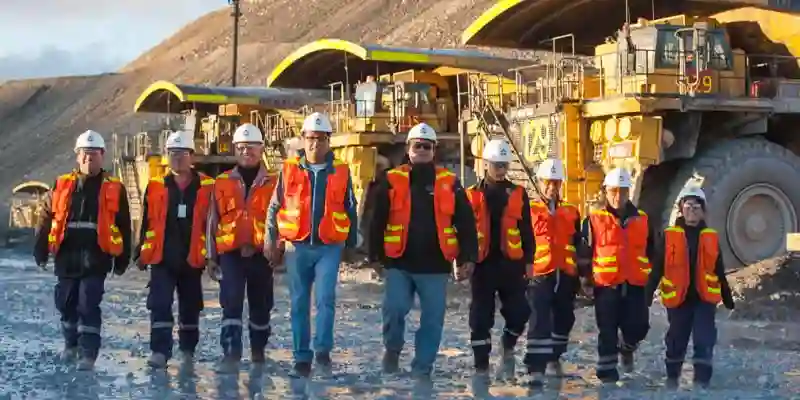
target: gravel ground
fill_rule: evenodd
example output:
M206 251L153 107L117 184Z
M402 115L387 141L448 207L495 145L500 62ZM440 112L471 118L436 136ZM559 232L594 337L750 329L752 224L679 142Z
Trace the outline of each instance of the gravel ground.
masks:
M268 354L269 360L262 370L255 369L245 360L239 375L217 375L214 362L219 358L218 327L221 310L216 300L218 287L212 282L207 283L201 343L195 368L183 369L174 362L166 372L151 372L145 365L148 349L148 314L144 304L146 275L135 270L107 281L104 305L103 347L95 372L78 372L54 361L61 345L57 313L52 304L53 275L38 271L28 258L0 249L0 289L4 294L4 305L0 317L0 399L103 399L320 398L472 398L627 399L657 398L800 399L800 355L796 351L800 342L797 326L790 323L774 324L727 320L727 312L720 312L720 342L716 354L716 372L712 388L706 391L691 388L691 366L686 367L681 388L676 392L663 387L663 352L664 312L660 306L653 306L653 329L640 351L636 372L617 386L603 387L593 378L596 334L592 309L581 309L566 360L567 379L548 381L545 389L532 391L522 386L521 359L516 379L494 379L488 384L473 380L470 369L471 357L468 346L467 300L463 286L452 285L445 335L434 378L430 384L415 383L407 374L386 377L379 372L382 349L380 333L380 286L350 274L341 284L337 313L335 363L333 374L304 380L290 379L291 339L288 318L288 293L279 276L273 320L274 332ZM406 350L402 363L407 366L411 356ZM412 320L419 316L413 311Z

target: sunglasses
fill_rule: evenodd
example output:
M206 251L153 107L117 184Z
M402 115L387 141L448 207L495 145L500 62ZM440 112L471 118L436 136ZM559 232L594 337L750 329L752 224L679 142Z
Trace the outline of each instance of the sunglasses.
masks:
M413 150L424 150L428 151L433 149L433 145L430 143L417 142L412 145Z
M328 141L329 137L326 135L324 136L303 136L304 139L309 141L316 142L323 142Z
M687 210L696 211L694 212L702 210L702 205L698 204L686 203L684 203L682 207L683 209Z
M491 162L491 165L499 169L506 169L509 167L509 163L507 162Z

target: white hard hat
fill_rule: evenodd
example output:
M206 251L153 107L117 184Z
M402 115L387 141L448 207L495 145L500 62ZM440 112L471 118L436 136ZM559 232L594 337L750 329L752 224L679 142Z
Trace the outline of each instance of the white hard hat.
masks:
M104 140L102 136L97 132L92 130L88 130L77 137L74 150L77 153L79 149L84 148L94 148L101 149L105 150Z
M408 134L406 142L407 142L413 139L423 139L428 140L433 142L437 142L437 138L435 130L426 123L419 123L410 129Z
M542 161L539 165L536 173L536 177L541 180L559 180L563 181L565 177L563 163L558 159L549 158Z
M482 157L485 160L490 162L507 163L512 162L512 150L508 142L503 139L493 139L488 142L483 150Z
M698 186L690 186L684 187L681 191L678 196L678 201L680 201L687 197L698 197L704 201L706 200L706 196L703 190Z
M321 132L332 133L332 126L330 120L327 115L319 112L315 112L306 117L303 124L302 131L307 132Z
M193 133L189 131L175 131L170 134L167 139L165 147L167 150L174 149L182 149L194 151L194 142Z
M263 136L261 131L258 127L254 125L249 123L245 123L237 128L233 136L233 144L242 143L257 143L264 144Z
M605 177L603 184L603 186L607 187L628 188L632 187L632 179L630 173L626 169L620 168L615 168L608 173Z

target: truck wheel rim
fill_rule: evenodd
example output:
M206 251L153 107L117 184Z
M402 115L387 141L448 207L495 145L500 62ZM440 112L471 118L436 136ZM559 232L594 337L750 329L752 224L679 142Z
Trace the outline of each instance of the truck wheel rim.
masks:
M775 186L764 183L747 186L735 197L729 209L727 217L727 235L732 251L742 264L748 265L774 256L784 249L786 234L797 231L797 218L792 202L785 193Z

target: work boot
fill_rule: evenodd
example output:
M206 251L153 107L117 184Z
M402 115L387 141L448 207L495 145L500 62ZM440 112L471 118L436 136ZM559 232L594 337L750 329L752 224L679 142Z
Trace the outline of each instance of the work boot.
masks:
M167 367L167 356L161 353L153 352L146 363L151 367L161 369Z
M265 363L266 358L265 357L265 353L264 349L252 349L251 352L251 362L255 364L261 364Z
M330 368L332 365L332 360L329 353L316 353L315 356L315 363L319 366L325 368Z
M59 357L60 361L64 363L71 363L77 360L79 351L78 347L66 347L60 352Z
M239 367L240 357L232 355L225 355L221 360L218 366L218 370L220 373L229 374L236 373L239 371Z
M94 369L95 361L95 359L90 357L82 357L80 361L78 362L77 369L81 371L90 371Z
M398 372L399 368L399 361L400 353L386 350L384 354L382 362L383 371L386 373L394 373Z
M504 375L513 376L515 372L516 361L515 356L515 351L513 347L503 347L501 351L501 360L502 366L501 370Z
M311 362L296 362L294 365L294 377L308 378L311 373Z
M620 361L622 368L623 373L632 373L634 369L634 355L633 351L620 351Z
M563 377L564 375L563 366L561 361L560 358L554 361L548 362L547 367L547 373L553 376L558 377Z
M180 357L181 363L186 364L192 364L194 361L194 352L190 350L181 350L179 354L180 354Z
M530 378L528 382L528 385L532 387L542 387L544 384L544 374L540 372L532 372L528 374Z
M677 389L679 386L679 381L678 377L668 377L666 381L666 387L669 389Z

